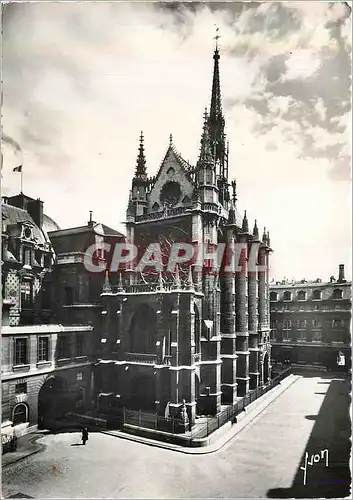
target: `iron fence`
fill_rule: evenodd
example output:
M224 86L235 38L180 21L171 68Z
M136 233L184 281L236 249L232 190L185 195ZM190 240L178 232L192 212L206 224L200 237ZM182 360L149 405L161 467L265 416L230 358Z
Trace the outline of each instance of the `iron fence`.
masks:
M121 423L133 425L142 428L165 432L175 434L186 434L188 439L193 440L207 437L228 422L235 422L236 418L246 407L278 385L281 381L292 372L290 367L275 378L269 381L265 386L256 388L240 399L234 404L228 406L214 417L208 417L205 423L199 425L189 430L181 420L171 417L167 418L154 413L150 413L139 411L124 409L122 414Z

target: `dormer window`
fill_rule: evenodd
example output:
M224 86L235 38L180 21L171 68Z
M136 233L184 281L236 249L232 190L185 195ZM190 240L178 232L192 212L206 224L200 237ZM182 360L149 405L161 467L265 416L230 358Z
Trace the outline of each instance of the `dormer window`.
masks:
M27 239L32 239L32 227L28 225L25 224L22 228L22 238Z
M152 207L153 212L154 211L158 211L160 207L158 203L156 202L155 202Z
M306 291L301 290L299 291L298 292L298 296L297 296L299 301L305 301L306 299Z
M292 296L291 292L287 291L285 291L283 295L283 300L286 301L290 301L292 300Z
M333 299L337 300L338 299L342 299L343 297L343 293L341 289L335 289L333 292Z
M321 290L314 290L313 293L313 300L321 300L322 298L322 294Z
M274 291L270 292L270 301L273 302L277 302L278 300L278 293L276 292L272 292Z

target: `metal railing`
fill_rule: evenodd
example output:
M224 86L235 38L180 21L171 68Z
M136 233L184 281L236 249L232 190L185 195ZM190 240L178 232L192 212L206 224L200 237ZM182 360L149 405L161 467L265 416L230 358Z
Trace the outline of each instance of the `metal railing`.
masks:
M136 217L136 222L149 221L163 218L168 217L180 215L186 212L190 207L183 206L181 207L176 207L149 213L137 216Z
M126 353L125 356L126 361L132 362L143 363L152 364L156 364L157 360L157 355L155 354L134 353L133 353Z
M189 431L185 437L190 441L207 437L229 421L235 422L237 416L250 404L278 385L281 381L291 373L291 367L273 379L269 381L267 385L251 390L247 395L240 399L234 404L229 406L223 410L216 416L208 418L204 424L198 425ZM178 418L172 417L166 418L155 413L151 413L140 411L124 409L122 415L122 425L127 424L136 426L147 429L166 432L174 434L185 434L186 431L185 426Z

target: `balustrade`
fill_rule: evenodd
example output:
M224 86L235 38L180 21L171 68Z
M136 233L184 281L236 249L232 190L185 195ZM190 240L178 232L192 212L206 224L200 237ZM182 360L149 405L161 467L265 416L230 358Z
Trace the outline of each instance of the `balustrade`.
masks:
M125 356L126 361L138 363L151 364L156 364L157 360L157 355L155 354L134 353L126 353Z

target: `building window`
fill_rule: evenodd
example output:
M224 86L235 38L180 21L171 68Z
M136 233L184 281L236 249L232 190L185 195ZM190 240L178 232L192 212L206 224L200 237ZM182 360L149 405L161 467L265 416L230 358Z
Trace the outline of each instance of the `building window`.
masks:
M305 329L307 325L307 320L305 319L301 319L299 320L298 321L298 329Z
M13 411L13 415L12 422L13 420L13 425L16 425L28 422L28 406L23 403L19 403L21 404L16 405Z
M291 320L285 320L287 319L283 320L283 329L288 329L292 327L292 325Z
M82 372L78 372L77 375L77 381L82 381L83 379L83 374Z
M67 336L60 336L58 339L58 358L61 359L65 358L69 358L71 357L70 348L70 344L69 337Z
M335 289L333 292L333 299L342 299L343 297L343 293L341 289Z
M271 329L273 330L277 328L277 320L272 320L270 321Z
M83 334L77 334L76 337L76 355L77 357L85 355L84 354L84 338Z
M15 365L22 365L27 364L28 359L27 346L27 338L19 338L15 339Z
M276 302L278 299L278 293L276 292L272 292L274 291L270 292L270 301L272 302Z
M314 290L313 293L313 300L321 300L322 298L322 292L319 290Z
M286 301L290 301L292 300L292 296L291 292L287 291L285 291L283 295L283 300Z
M344 326L343 320L337 318L332 320L332 328L339 328Z
M27 392L27 383L25 382L23 383L19 383L15 385L15 394L26 394Z
M208 184L212 184L213 180L213 174L212 170L208 169L206 171L206 176L205 183Z
M306 299L306 291L300 290L298 293L298 300L305 301Z
M72 287L64 287L64 304L67 305L72 305L73 303L73 291Z
M49 360L49 337L39 337L38 342L38 362L47 361Z
M321 323L320 319L316 318L315 317L312 321L312 327L315 328L321 328Z
M312 341L315 342L321 342L322 338L322 336L321 331L318 331L313 333Z
M32 307L33 303L33 286L32 282L28 281L24 281L21 285L21 308L28 308Z
M291 330L283 330L283 341L290 341L291 339Z
M52 258L50 254L45 254L44 257L44 267L49 269L51 266L51 260Z
M31 250L28 248L23 248L23 264L26 265L31 265Z

